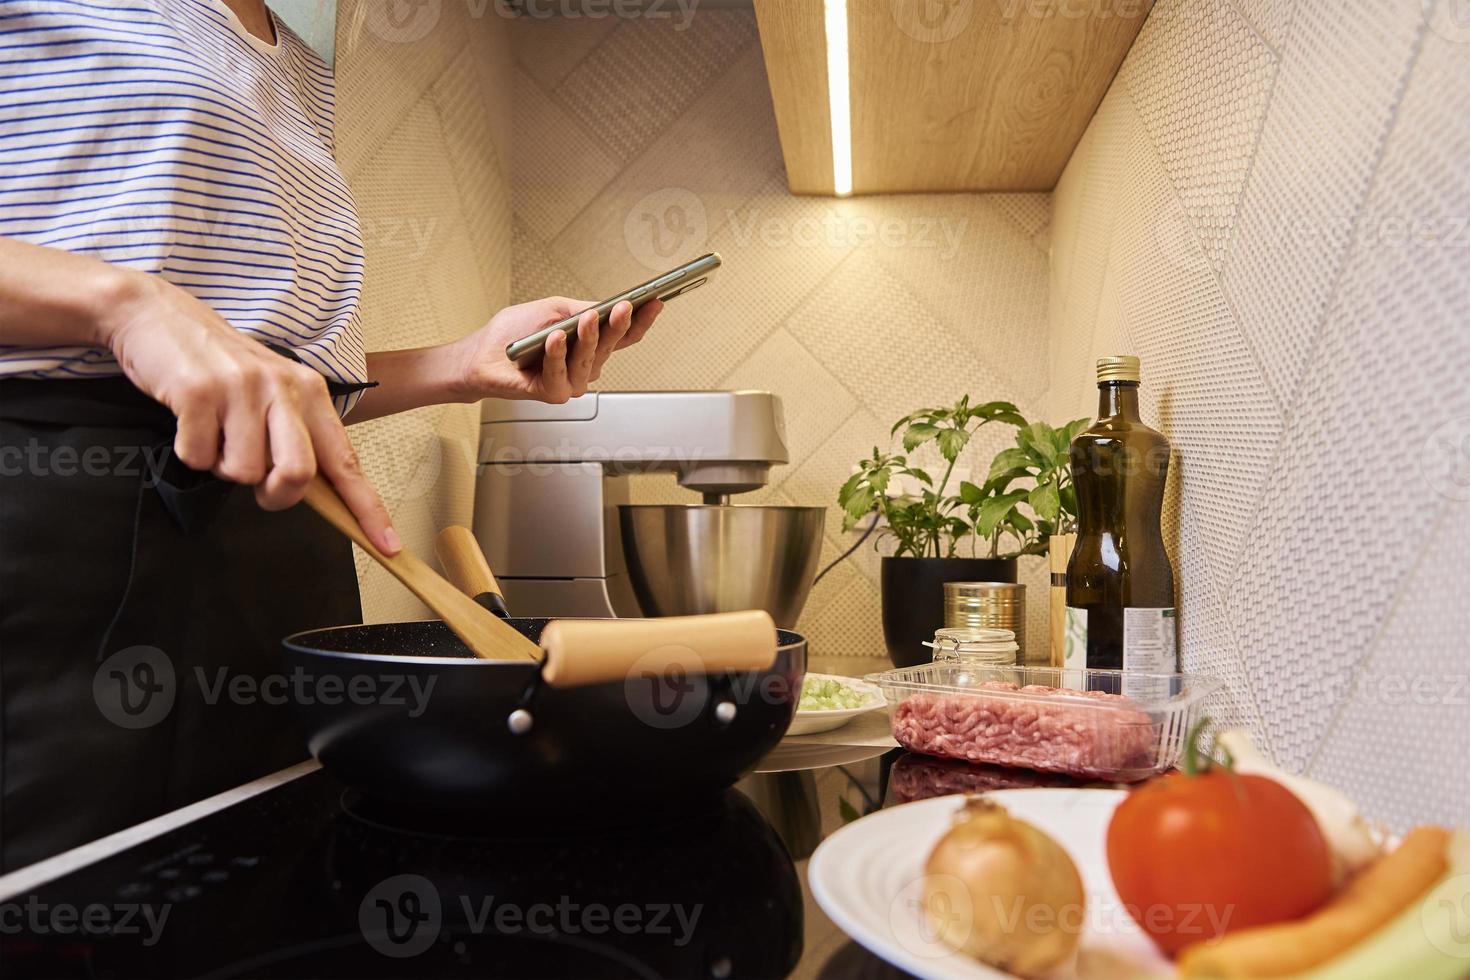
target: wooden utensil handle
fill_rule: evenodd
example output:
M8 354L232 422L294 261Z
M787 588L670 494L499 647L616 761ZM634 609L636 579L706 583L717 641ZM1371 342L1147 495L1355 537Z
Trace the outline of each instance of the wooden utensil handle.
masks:
M451 525L442 530L436 540L436 551L447 578L456 588L498 616L508 618L509 612L500 587L476 538L469 528L458 525Z
M476 656L487 659L536 660L540 654L539 648L526 637L458 591L407 547L395 555L387 556L371 543L357 519L325 477L318 473L307 486L304 501L339 531L348 537L437 614Z
M452 525L442 529L436 540L436 552L448 580L468 596L475 597L485 593L503 594L472 531L464 526Z
M385 562L389 559L372 543L356 517L347 506L335 489L320 472L312 477L305 491L304 500L315 511L379 562Z
M776 658L777 634L773 619L761 609L717 614L630 620L556 620L546 626L540 640L545 653L542 677L549 685L566 688L624 679L636 672L664 673L675 668L691 673L762 670L771 667Z

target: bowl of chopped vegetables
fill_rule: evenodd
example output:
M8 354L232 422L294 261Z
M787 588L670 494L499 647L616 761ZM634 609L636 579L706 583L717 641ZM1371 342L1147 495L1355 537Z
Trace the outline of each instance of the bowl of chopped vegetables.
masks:
M874 685L855 678L821 673L807 673L803 680L796 714L786 734L790 736L830 731L848 723L857 716L884 706L886 702L880 690Z

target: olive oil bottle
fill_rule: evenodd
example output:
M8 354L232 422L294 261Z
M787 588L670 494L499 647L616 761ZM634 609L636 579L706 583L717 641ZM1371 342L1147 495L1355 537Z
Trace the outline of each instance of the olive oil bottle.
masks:
M1098 359L1099 408L1097 422L1074 439L1069 450L1079 515L1076 541L1067 568L1065 666L1170 674L1178 669L1174 575L1161 537L1160 519L1170 454L1167 438L1139 420L1140 360L1135 356L1115 355ZM1142 695L1156 692L1139 689L1121 692Z

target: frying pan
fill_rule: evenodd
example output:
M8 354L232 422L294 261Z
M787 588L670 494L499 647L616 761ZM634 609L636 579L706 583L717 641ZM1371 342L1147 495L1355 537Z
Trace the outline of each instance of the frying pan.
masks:
M745 774L782 738L793 717L808 650L802 635L777 629L774 661L751 670L748 650L734 649L728 638L750 634L752 612L677 618L635 621L508 618L505 623L547 652L541 661L480 659L441 621L335 627L294 634L283 641L294 709L312 755L337 778L369 797L414 809L513 812L520 817L668 805L723 789ZM483 591L467 580L461 584L473 595Z

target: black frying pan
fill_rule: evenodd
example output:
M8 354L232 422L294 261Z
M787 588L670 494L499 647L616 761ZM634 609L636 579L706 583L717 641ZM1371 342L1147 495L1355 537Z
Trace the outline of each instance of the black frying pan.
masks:
M752 669L740 647L762 613L736 613L713 617L686 617L639 621L559 620L512 618L504 622L547 651L541 662L479 659L440 621L350 626L298 633L283 641L297 713L313 755L340 780L371 797L413 807L554 815L576 809L665 804L728 787L780 741L792 719L806 663L806 641L793 631L777 630L773 663ZM485 591L464 580L458 584L475 594ZM727 656L741 667L726 670L721 661Z

